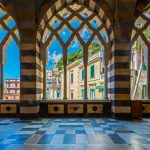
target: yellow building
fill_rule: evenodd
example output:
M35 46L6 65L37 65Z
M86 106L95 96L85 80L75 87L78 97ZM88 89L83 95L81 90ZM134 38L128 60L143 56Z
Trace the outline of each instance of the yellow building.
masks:
M102 61L102 52L99 52L89 57L87 69L87 77L88 83L87 81L88 91L88 99L103 99L104 89L104 67ZM81 58L80 60L76 60L76 61L67 66L67 98L70 99L76 99L74 100L80 99L84 99L84 70L83 61ZM61 71L62 85L62 94L63 92L63 74Z
M80 84L79 77L79 64L80 64L79 60L72 63L73 64L68 65L67 70L67 77L68 75L67 82L67 97L70 99L78 99L80 98L79 91L79 82Z
M90 57L89 57L87 69L87 86L88 92L87 90L88 95L88 99L103 99L104 89L104 67L102 61L102 52L100 52L95 54ZM84 72L83 63L84 62L80 63L79 68L79 75L80 73L79 78L80 82L79 87L79 92L80 98L84 99Z

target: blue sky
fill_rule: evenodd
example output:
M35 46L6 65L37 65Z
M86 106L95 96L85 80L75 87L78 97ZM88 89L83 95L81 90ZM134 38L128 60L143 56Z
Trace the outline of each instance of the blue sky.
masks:
M11 79L20 78L20 67L19 52L19 48L15 41L13 39L6 50L6 62L4 68L4 78L6 79L13 78ZM0 42L4 39L7 34L7 31L5 29L1 29L0 32ZM11 30L16 24L14 20L13 20L11 21L6 25L10 28ZM1 19L4 15L5 17L5 13L1 13L0 16Z
M58 40L55 38L49 43L51 43L48 49L48 61L47 68L52 68L56 62L57 63L62 57L62 53L63 49L60 44ZM72 42L71 42L69 47L68 50L68 55L69 55L80 50L81 48L82 50L82 47L80 43L76 37L75 36ZM87 43L90 37L91 37L92 31L88 31L90 30L85 26L80 32L80 35L84 42ZM61 31L59 35L64 43L66 43L71 35L71 31L69 31L65 26L64 29ZM106 33L103 29L100 33L100 36L107 41L108 41L108 38L106 37ZM95 28L99 27L95 25L95 23L90 24ZM75 26L77 25L77 23L75 20L72 25ZM93 41L95 42L99 42L95 39Z
M5 79L12 78L20 78L20 67L19 52L19 48L15 41L13 39L6 51L6 63L4 67L4 73Z

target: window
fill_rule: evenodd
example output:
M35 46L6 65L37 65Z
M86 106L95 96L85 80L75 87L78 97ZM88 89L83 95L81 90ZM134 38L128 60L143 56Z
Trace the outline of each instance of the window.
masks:
M84 69L82 69L81 78L83 81L84 79L85 73Z
M73 91L71 94L71 99L73 99Z
M71 4L63 8L54 15L47 23L43 32L43 43L48 50L47 71L51 72L47 74L47 78L53 79L51 84L56 86L50 86L47 84L53 91L53 88L57 89L58 87L60 90L60 94L62 99L66 99L68 98L77 100L83 98L88 98L87 93L87 89L83 89L88 87L84 85L89 83L93 86L94 85L98 85L100 76L100 62L103 57L102 50L104 50L103 44L104 40L100 37L100 33L101 29L100 27L102 23L98 16L94 13L89 10L81 5L77 4ZM54 79L60 80L60 84L55 84ZM87 56L83 57L85 48L87 51ZM85 21L85 17L90 20L87 22ZM93 78L96 79L89 81L89 78ZM50 29L48 30L49 34L47 34L46 28ZM95 95L98 95L96 89L95 91ZM104 36L108 36L106 32ZM84 65L86 60L86 66ZM94 78L95 77L96 75L97 79ZM52 96L51 100L54 97ZM107 42L107 38L106 39Z
M146 97L146 87L147 89L146 85L142 85L142 99L145 99Z
M84 89L81 89L81 98L84 98Z
M57 98L60 98L60 91L57 91Z
M92 79L95 75L95 66L93 64L90 68L90 76Z
M73 73L71 73L71 83L73 83Z
M91 99L95 99L95 89L91 88L93 89L90 89L90 97Z

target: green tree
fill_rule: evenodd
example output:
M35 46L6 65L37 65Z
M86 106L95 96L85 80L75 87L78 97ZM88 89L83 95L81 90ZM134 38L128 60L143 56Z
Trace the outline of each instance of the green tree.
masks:
M56 65L56 67L60 70L64 69L63 68L63 58L61 58Z
M92 43L89 48L89 54L92 55L97 53L101 51L102 49L99 43L95 42L92 42Z
M75 61L80 59L83 58L83 50L81 49L78 51L73 53L68 56L68 65L74 62ZM89 52L91 56L92 55L97 53L101 51L102 49L99 43L95 42L92 42L92 43L89 48ZM56 65L60 71L61 70L63 69L63 59L62 57Z
M77 60L82 58L83 56L83 50L80 49L79 51L75 52L68 56L68 64L70 64Z

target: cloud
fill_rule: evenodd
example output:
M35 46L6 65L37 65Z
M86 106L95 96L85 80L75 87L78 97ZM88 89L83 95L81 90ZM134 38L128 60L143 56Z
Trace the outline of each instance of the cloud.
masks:
M78 39L74 39L72 42L71 47L73 48L77 48L79 44L77 40Z
M89 34L89 30L88 32L87 28L84 28L81 33L81 37L83 38Z
M62 34L64 37L66 34L66 32L64 30Z
M58 61L62 58L62 54L60 52L58 55L56 51L53 51L52 55L48 50L48 59L49 61L53 61L53 63L58 63Z

